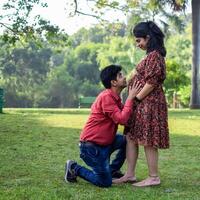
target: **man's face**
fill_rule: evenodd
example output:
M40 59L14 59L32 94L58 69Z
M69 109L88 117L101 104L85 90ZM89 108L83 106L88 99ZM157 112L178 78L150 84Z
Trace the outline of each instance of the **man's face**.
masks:
M127 85L126 78L121 70L120 72L118 72L117 76L115 81L116 87L123 88L125 88Z

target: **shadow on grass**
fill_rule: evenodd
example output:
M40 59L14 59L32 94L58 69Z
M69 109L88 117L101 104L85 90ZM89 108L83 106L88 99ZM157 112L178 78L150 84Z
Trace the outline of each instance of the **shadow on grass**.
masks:
M11 114L9 113L15 114L13 113L18 114L81 114L85 115L90 113L90 109L73 109L75 108L69 109L58 109L50 108L52 109L47 108L49 109L43 109L26 108L20 109L22 108L16 108L12 109L6 108L3 113L6 114Z

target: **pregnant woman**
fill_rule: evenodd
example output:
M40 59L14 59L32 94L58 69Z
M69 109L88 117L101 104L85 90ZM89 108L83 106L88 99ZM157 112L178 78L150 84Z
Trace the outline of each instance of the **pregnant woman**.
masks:
M133 185L140 187L156 185L160 185L160 180L158 172L158 149L164 149L169 148L169 140L167 112L167 105L162 85L166 77L166 72L165 61L166 51L164 45L164 35L158 26L154 22L148 21L150 22L142 22L136 25L132 31L133 36L134 35L137 47L147 52L146 53L146 57L137 65L136 70L129 83L130 86L134 81L138 81L142 85L142 89L135 98L135 102L133 112L124 131L127 139L127 157L128 169L124 176L119 179L113 180L113 183L134 182ZM135 170L138 154L138 149L139 145L144 146L145 153L148 167L149 175L145 180L136 183Z

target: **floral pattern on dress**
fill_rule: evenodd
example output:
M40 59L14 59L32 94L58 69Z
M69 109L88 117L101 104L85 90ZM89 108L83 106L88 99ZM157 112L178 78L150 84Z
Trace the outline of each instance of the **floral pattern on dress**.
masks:
M166 77L166 72L165 61L163 57L156 51L152 51L137 65L136 69L137 73L136 74L129 83L130 86L134 81L139 81L142 87L147 83L153 85L154 87L153 91L144 98L141 103L137 104L133 104L133 112L129 120L127 125L124 130L124 134L128 135L129 138L136 144L146 146L150 146L162 149L169 148L169 141L168 118L168 113L166 100L162 86L163 83Z

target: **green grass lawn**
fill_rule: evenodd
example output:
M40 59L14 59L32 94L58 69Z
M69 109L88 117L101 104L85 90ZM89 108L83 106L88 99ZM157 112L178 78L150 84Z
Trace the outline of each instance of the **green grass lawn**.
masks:
M153 200L166 199L195 200L200 199L200 110L169 110L169 119L171 146L170 150L161 150L160 153L159 165L162 183L160 186L147 188L133 188L130 184L116 185L107 189L99 188L79 178L77 184L67 184L63 181L64 171L64 167L66 159L74 159L83 165L83 163L79 156L78 144L80 131L88 117L89 110L57 109L4 109L5 114L0 114L0 200L13 199L22 200L29 199L38 200L42 199L46 200L53 199L67 199L79 200L83 199L90 200L115 200L130 199L139 200L144 199ZM147 168L143 148L141 148L137 168L137 175L138 179L144 179L147 175ZM124 164L122 171L126 171L126 164ZM120 127L121 132L123 127Z

